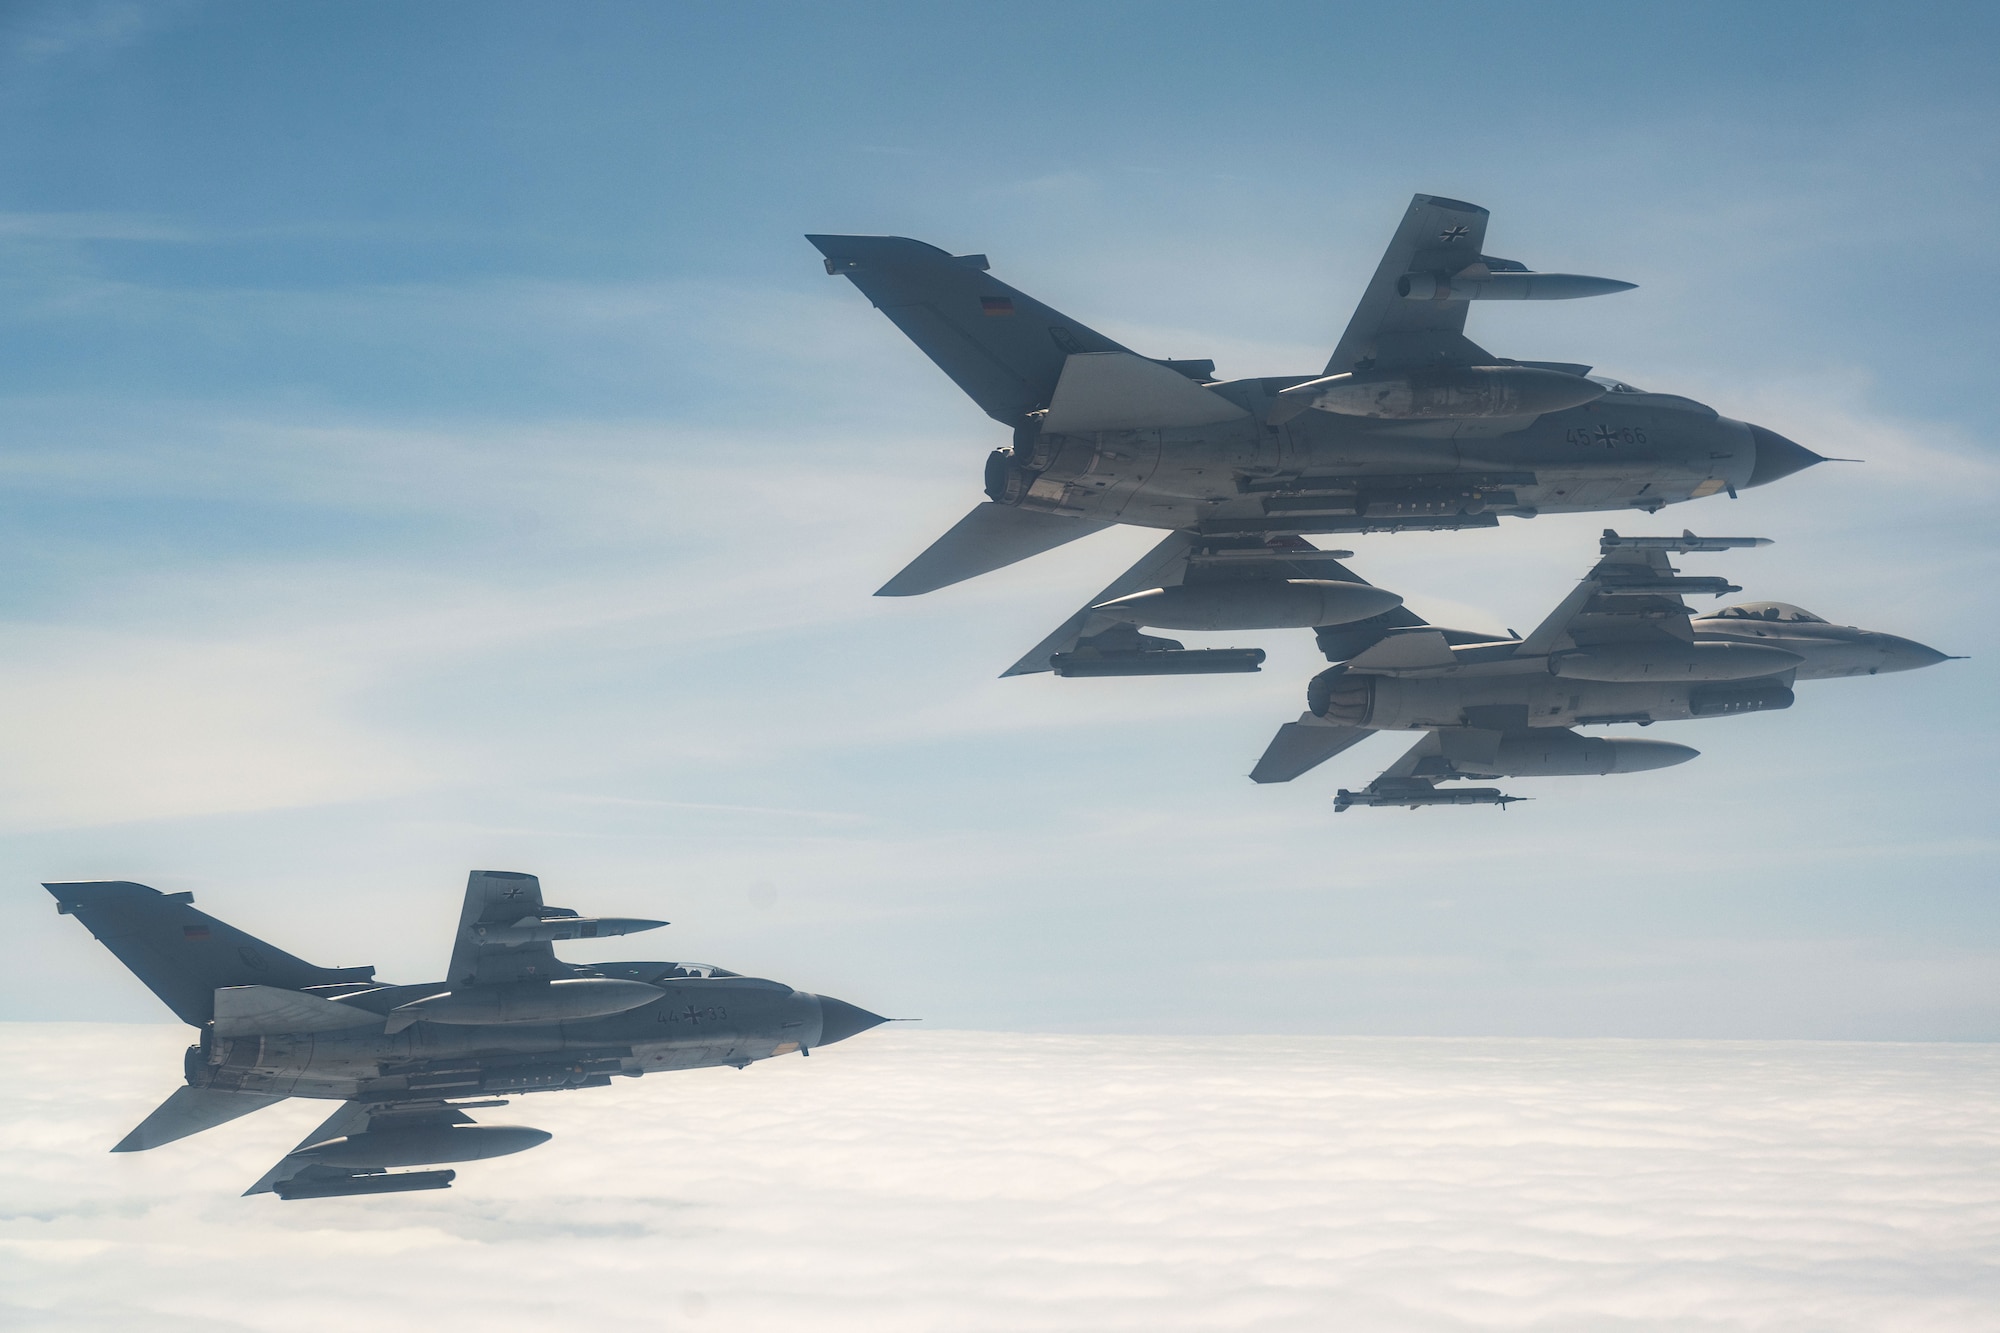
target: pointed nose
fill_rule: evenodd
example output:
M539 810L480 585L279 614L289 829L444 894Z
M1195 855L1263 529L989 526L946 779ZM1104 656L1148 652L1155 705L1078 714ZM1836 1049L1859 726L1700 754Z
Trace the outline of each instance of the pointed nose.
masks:
M1923 668L1948 660L1952 660L1951 656L1917 642L1893 636L1881 636L1883 664L1878 670L1890 672Z
M818 1044L822 1046L840 1041L888 1021L883 1017L833 997L817 996L822 1016L821 1032Z
M1824 461L1822 456L1776 433L1752 424L1749 429L1753 438L1754 456L1752 471L1745 485L1753 487L1769 483Z

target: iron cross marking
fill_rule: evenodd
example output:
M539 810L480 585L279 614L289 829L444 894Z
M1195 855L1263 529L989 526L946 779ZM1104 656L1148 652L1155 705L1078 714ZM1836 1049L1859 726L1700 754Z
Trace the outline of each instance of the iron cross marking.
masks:
M1597 443L1609 448L1617 441L1617 434L1606 426L1599 426L1595 433L1595 439Z
M1468 235L1470 230L1466 225L1458 224L1446 229L1440 233L1440 240L1447 243L1451 243Z
M523 897L525 891L519 887L514 887L503 893L502 897L508 900L517 900Z

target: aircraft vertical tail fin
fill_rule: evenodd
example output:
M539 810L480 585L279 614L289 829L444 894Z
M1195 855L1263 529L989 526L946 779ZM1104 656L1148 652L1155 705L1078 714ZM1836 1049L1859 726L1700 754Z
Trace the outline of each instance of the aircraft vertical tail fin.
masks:
M313 965L192 907L192 893L165 894L136 882L114 881L45 884L63 914L73 915L186 1023L200 1027L213 1019L216 989L240 986L272 986L289 990L373 980L371 967L326 968Z
M983 255L956 256L929 244L902 237L811 235L806 238L823 253L828 273L849 278L881 311L990 416L1010 426L1021 425L1029 413L1048 407L1067 356L1080 352L1121 352L1129 349L991 276Z

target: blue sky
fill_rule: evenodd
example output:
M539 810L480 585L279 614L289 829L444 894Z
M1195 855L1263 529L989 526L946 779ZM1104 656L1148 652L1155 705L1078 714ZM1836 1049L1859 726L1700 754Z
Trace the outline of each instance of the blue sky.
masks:
M2000 914L1994 896L1995 459L1991 410L1997 20L1982 6L870 6L14 4L0 27L0 687L0 860L22 902L27 961L0 982L0 1017L146 1019L165 1015L33 887L40 879L117 877L197 891L202 906L312 957L414 979L440 967L465 870L536 870L556 903L674 919L644 943L950 1026L1096 1031L1991 1038L2000 1035ZM1110 533L967 586L894 603L867 594L972 503L997 431L846 285L826 278L802 232L886 231L992 256L995 273L1148 353L1215 357L1225 374L1298 373L1319 367L1411 192L1484 203L1496 254L1642 284L1618 299L1474 313L1472 336L1505 355L1586 362L1865 462L1661 514L1656 526L1776 537L1776 547L1688 562L1827 615L1974 656L1921 674L1807 687L1789 712L1665 729L1704 757L1662 774L1519 785L1538 800L1510 811L1330 812L1332 788L1364 781L1399 750L1385 738L1280 791L1242 777L1315 666L1309 643L1278 640L1261 676L1123 683L992 678L1149 543ZM1433 615L1482 628L1537 620L1588 563L1600 518L1361 541L1356 566Z

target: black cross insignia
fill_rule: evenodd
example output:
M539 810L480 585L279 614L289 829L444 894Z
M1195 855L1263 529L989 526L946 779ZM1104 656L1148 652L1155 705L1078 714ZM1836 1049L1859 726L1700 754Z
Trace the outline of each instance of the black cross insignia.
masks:
M515 887L508 890L500 896L508 900L518 900L523 896L525 891L519 887Z
M1450 226L1440 233L1440 240L1448 243L1453 242L1469 234L1469 228L1461 224Z
M1617 437L1616 433L1606 426L1599 426L1594 434L1596 442L1608 448L1616 442Z

